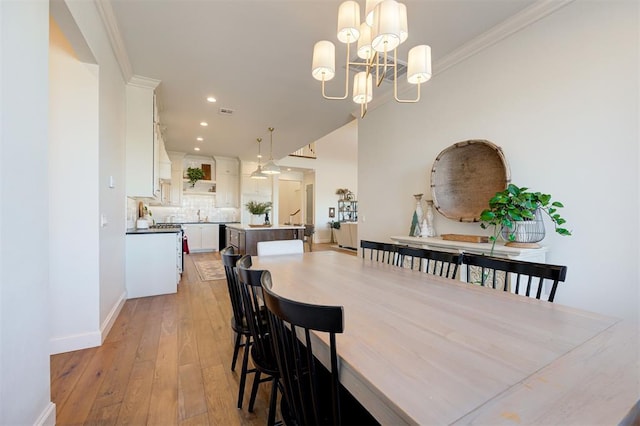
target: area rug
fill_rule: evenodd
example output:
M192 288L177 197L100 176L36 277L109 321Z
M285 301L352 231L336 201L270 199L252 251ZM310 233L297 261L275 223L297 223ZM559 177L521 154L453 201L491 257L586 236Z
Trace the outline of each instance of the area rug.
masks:
M209 260L205 261L195 261L195 266L201 281L206 281L226 279L224 268L220 260Z

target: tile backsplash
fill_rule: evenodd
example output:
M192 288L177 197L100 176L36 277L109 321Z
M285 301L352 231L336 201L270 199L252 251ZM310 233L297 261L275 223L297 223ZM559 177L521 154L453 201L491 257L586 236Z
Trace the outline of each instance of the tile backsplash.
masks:
M234 222L240 220L240 212L238 208L217 208L215 205L215 197L203 195L188 195L184 194L182 198L182 206L149 206L153 219L156 223L177 222L198 222L198 211L200 211L200 219L204 221L217 222ZM140 200L148 204L145 199L127 198L127 228L131 228L135 226L135 221L137 218L138 204Z

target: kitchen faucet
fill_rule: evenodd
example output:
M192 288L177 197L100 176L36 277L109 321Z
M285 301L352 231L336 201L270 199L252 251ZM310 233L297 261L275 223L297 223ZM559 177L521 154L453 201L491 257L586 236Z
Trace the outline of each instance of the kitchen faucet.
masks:
M198 222L202 221L201 220L201 217L200 216L201 212L200 209L198 209L197 214L198 218Z

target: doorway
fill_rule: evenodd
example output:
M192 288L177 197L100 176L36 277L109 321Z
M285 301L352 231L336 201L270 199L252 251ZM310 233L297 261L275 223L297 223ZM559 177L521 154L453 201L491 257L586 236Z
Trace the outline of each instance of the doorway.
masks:
M302 185L301 181L293 180L287 180L279 179L278 212L278 223L289 224L300 224L303 220L303 208Z

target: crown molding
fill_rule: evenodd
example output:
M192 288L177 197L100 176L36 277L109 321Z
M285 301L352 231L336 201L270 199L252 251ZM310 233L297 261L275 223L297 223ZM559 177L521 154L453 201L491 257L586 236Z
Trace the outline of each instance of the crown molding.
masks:
M457 49L441 58L433 64L433 76L437 75L506 38L518 32L576 0L540 0L461 46ZM375 99L368 105L368 111L375 109L389 101L394 100L393 89ZM398 94L411 90L413 85L405 81L398 83ZM356 118L360 118L360 107L350 113Z
M529 26L559 9L574 1L575 0L540 0L522 11L516 14L465 44L437 61L434 65L434 75L443 71L459 63L521 30Z
M161 81L154 79L137 75L133 75L128 82L129 85L138 86L138 87L154 89L159 85Z
M129 82L133 76L133 73L130 61L116 21L112 6L109 0L93 0L96 6L103 23L113 51L120 69L122 75L125 82Z

